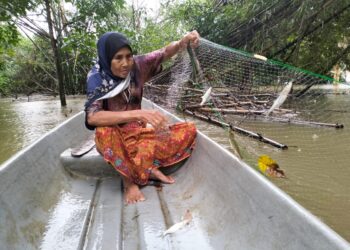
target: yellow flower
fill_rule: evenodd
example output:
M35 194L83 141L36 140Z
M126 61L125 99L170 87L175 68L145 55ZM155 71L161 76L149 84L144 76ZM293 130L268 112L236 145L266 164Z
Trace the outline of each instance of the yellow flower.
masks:
M260 171L266 175L272 177L285 177L284 171L280 169L278 164L277 163L277 162L272 159L267 155L261 155L258 160L258 166Z

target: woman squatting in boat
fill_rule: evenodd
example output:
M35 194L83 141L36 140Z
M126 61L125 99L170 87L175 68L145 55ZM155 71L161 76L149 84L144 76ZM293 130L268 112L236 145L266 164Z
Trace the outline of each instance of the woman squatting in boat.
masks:
M189 157L194 147L196 132L194 124L186 122L169 125L167 118L157 110L141 110L141 105L144 83L161 71L161 63L170 58L190 44L195 48L199 43L199 34L193 30L178 41L171 43L163 48L144 55L134 55L130 42L123 34L115 32L109 32L102 35L97 43L98 61L89 72L87 80L87 101L85 105L86 117L86 126L90 129L95 129L95 140L97 149L107 162L122 176L124 187L124 198L126 203L130 204L146 200L139 186L147 185L149 179L155 179L168 184L172 184L176 181L170 176L164 175L158 168L171 166ZM160 139L159 134L164 137Z

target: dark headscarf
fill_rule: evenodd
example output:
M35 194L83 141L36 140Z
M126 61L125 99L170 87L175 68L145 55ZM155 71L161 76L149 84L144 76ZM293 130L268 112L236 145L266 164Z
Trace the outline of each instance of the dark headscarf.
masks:
M115 32L107 32L101 36L97 43L98 61L92 68L88 74L87 83L87 93L88 99L85 105L85 110L96 100L100 98L112 90L121 83L124 79L113 75L111 68L111 62L115 54L122 48L127 47L132 51L130 44L128 40L123 34Z

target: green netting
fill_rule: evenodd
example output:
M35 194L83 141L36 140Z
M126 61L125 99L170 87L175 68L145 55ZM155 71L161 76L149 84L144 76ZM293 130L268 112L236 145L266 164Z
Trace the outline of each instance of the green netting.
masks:
M257 161L260 156L265 154L276 160L286 174L286 179L272 179L275 183L315 214L323 219L348 239L350 239L349 224L348 210L350 206L348 196L350 189L348 182L350 175L348 166L350 161L350 149L347 144L350 140L349 86L333 83L333 79L326 77L274 61L255 58L254 55L215 44L202 38L199 48L194 50L192 61L187 51L176 57L171 66L155 77L146 85L145 96L167 109L178 114L181 118L195 122L199 129L237 155L236 150L232 150L231 145L238 147L243 161L257 170ZM287 95L285 101L268 115L266 113L291 81L292 89ZM234 143L230 143L228 128L222 129L212 123L231 126L234 132ZM200 106L201 98L211 86L211 98L205 105ZM289 149L283 150L277 145L286 145ZM269 140L278 143L272 145ZM202 122L198 117L209 122Z
M329 123L336 124L340 121L331 120L329 116L325 116L325 110L321 108L328 106L324 101L318 102L315 98L322 100L326 93L325 87L329 88L330 84L333 83L333 79L310 72L276 61L257 58L252 54L218 45L202 38L199 48L193 51L194 57L185 51L175 59L174 64L168 69L153 79L150 84L154 86L161 86L165 92L160 100L155 101L170 108L180 107L184 109L199 104L204 91L210 87L214 88L210 104L215 106L216 110L230 107L230 110L222 110L222 114L228 113L241 116L235 118L235 122L253 118L272 122L276 121L311 125L310 122ZM283 108L277 108L268 116L264 115L290 81L293 86L286 101L282 104Z
M334 79L323 75L317 74L313 72L304 69L298 68L293 66L276 60L269 59L265 58L267 59L269 63L281 66L281 67L296 71L297 72L301 72L309 75L312 76L327 80L331 82L335 81ZM214 43L210 43L214 46L216 46L223 49L229 50L237 54L240 54L244 56L250 57L254 57L254 54L244 51L232 48L226 46L220 45Z
M334 129L344 127L339 113L348 111L342 107L334 107L334 101L329 98L329 94L339 93L336 85L332 84L334 79L259 56L216 44L201 38L200 46L194 50L188 49L175 58L172 65L154 78L147 84L146 95L157 103L167 108L184 112L223 126L229 126L236 132L247 135L281 148L290 147L275 135L276 131L268 131L266 136L261 134L257 124L284 124L311 127L315 129L322 128ZM202 107L201 104L204 93L211 88L210 99ZM244 133L245 129L253 133ZM274 140L278 143L268 143ZM288 131L283 131L288 136Z

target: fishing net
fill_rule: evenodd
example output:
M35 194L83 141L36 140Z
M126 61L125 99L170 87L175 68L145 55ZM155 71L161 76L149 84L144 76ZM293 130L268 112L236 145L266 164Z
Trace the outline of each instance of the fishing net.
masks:
M344 208L350 208L350 201L342 196L346 193L350 193L350 189L341 173L350 177L347 167L350 161L350 151L347 145L350 138L349 125L350 121L349 108L350 103L348 86L334 81L332 78L320 75L256 55L226 47L201 39L200 46L194 50L190 49L180 54L174 59L169 67L146 84L145 96L166 109L176 113L183 119L194 121L199 129L205 132L254 168L258 169L257 162L260 155L270 155L285 171L288 179L276 183L294 197L304 194L298 201L305 205L316 214L332 223L331 215L325 211L329 208L329 200L337 199L336 204L342 204ZM319 198L317 202L306 204L315 194ZM345 227L347 222L338 222L337 227ZM340 210L339 214L345 214L346 209ZM328 208L318 210L317 207ZM216 125L225 128L220 129ZM342 189L341 194L337 190Z
M337 133L336 129L342 129L346 121L342 121L342 114L347 113L345 106L334 99L335 94L342 94L345 90L341 90L332 78L320 75L256 55L218 45L202 38L200 46L194 50L189 48L175 58L172 65L151 80L146 86L146 96L167 109L176 110L224 127L228 127L240 134L249 136L278 148L294 147L302 150L298 144L286 139L311 128L311 143L315 142L323 133ZM203 100L204 95L208 96L207 100ZM289 125L287 129L281 124ZM206 102L200 106L201 101Z

